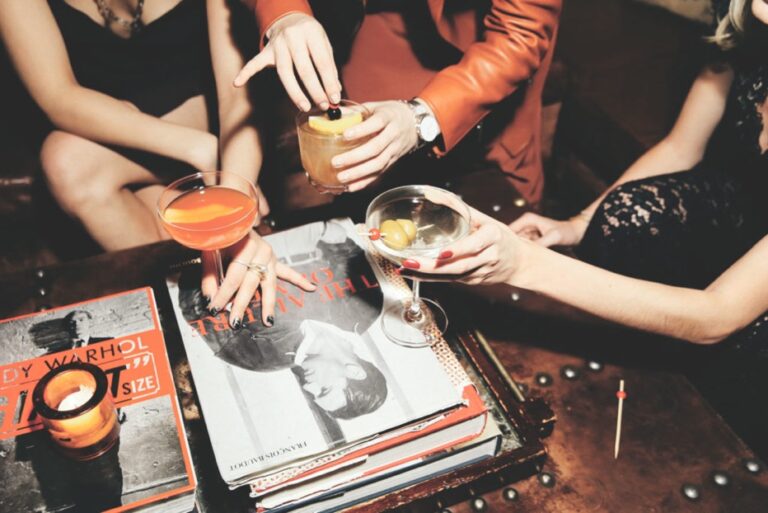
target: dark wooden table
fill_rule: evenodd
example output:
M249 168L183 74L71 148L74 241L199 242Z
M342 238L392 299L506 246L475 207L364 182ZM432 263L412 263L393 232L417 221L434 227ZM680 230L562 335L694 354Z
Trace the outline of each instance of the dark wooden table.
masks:
M487 309L483 320L492 344L510 374L526 388L528 394L543 396L559 416L553 434L544 441L550 456L542 471L553 478L550 488L542 483L542 475L514 484L499 482L499 490L481 496L486 511L582 512L591 511L624 512L674 512L681 511L758 513L768 511L768 471L684 377L664 370L603 363L599 350L585 349L579 355L568 349L581 348L580 337L590 336L588 329L582 334L578 327L554 329L551 321L537 328L534 316L507 316L503 322L498 320L498 307ZM169 310L163 307L165 293L161 279L169 265L192 255L171 243L163 243L143 248L98 256L87 260L13 274L0 277L0 315L10 316L144 285L155 286L167 330L175 330L173 318L168 320ZM616 392L619 378L626 379L627 397L620 457L613 460L613 441L616 411ZM435 508L448 507L455 513L473 511L469 502L449 505L435 503ZM688 483L695 486L700 498L696 502L685 497L681 488ZM712 474L717 471L725 473L729 482L727 486L716 485ZM195 404L182 398L187 417L195 417ZM587 364L590 354L603 366L592 371ZM747 470L746 461L754 461L763 469L755 473ZM512 486L518 499L511 501L504 497ZM575 379L566 378L565 365L576 371ZM541 384L542 374L550 378L551 384ZM570 337L564 348L558 337ZM464 292L454 293L454 297L463 297Z

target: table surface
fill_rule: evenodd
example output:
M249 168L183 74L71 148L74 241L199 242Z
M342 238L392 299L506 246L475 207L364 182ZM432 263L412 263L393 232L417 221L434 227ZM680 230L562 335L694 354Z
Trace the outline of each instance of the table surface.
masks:
M511 485L500 480L498 490L481 496L485 511L588 512L768 512L768 470L750 474L744 461L756 458L682 375L648 365L634 365L612 351L600 351L600 345L581 343L597 336L628 337L624 332L555 322L535 315L507 314L504 306L485 306L476 318L511 376L525 387L527 394L544 397L558 416L554 431L544 442L550 456L541 471L554 478L554 487L543 486L540 475ZM0 276L0 318L147 285L155 287L156 294L163 295L162 278L170 265L193 255L172 243L161 243L137 249L96 256L87 260ZM617 404L616 394L619 379L625 379L627 391L620 456L614 460L613 451ZM447 507L455 513L473 511L469 502L442 504L435 500L435 511ZM685 484L695 485L701 497L694 502L681 493ZM716 471L724 472L729 477L729 486L716 486L711 475ZM567 379L561 373L568 364L578 371L576 379ZM517 493L517 500L509 501L503 495L510 485ZM552 378L546 387L536 382L541 372ZM601 371L589 370L587 360L602 362ZM452 290L448 294L461 301L469 292ZM188 409L195 408L182 398Z

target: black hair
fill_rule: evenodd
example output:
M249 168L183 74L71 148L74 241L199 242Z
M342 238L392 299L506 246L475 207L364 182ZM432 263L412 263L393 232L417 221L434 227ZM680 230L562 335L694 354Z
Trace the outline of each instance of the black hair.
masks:
M334 417L340 419L351 419L375 411L384 403L388 393L386 379L381 371L371 363L357 357L357 363L364 371L367 377L360 379L347 378L347 386L345 390L346 400L346 406L329 413Z

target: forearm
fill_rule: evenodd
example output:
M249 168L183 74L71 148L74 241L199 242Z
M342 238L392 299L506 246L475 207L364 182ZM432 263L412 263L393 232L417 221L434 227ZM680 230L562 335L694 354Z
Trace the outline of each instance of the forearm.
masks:
M704 344L717 342L734 331L738 327L740 320L730 318L731 307L717 294L711 292L671 286L622 276L565 256L527 241L521 241L520 252L520 265L509 281L509 285L534 291L604 319L634 328L676 338Z
M490 9L484 19L485 32L483 40L470 44L459 63L441 70L417 96L430 106L441 128L445 152L449 151L500 102L507 98L534 76L551 51L554 41L561 5L561 0L492 0Z
M53 124L63 130L97 142L141 150L161 155L198 166L205 163L206 155L216 155L210 148L200 147L211 145L215 148L215 136L199 130L167 122L155 117L141 112L121 101L99 92L78 86L73 86L63 90L60 98L45 100L41 105Z
M234 172L251 180L254 184L258 179L263 159L261 144L258 131L253 122L250 103L247 99L243 98L226 108L220 116L221 129L220 134L220 142L221 166L223 170Z

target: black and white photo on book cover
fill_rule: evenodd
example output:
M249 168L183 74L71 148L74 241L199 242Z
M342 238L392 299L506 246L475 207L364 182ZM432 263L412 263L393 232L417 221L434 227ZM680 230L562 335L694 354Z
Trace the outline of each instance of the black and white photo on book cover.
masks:
M461 402L461 396L431 348L407 349L390 342L381 330L381 312L407 293L387 282L381 270L369 260L352 222L348 219L314 223L266 237L279 259L310 278L319 288L312 294L286 283L279 284L275 324L270 329L261 323L259 296L248 306L241 329L232 331L227 322L227 311L211 317L199 288L200 266L189 267L169 278L168 285L206 423L222 477L232 486L243 484L260 473L339 448L367 441L376 435L453 408Z
M119 294L0 322L0 484L0 512L64 512L119 511L134 504L174 498L179 494L190 494L194 486L186 452L186 441L179 438L180 422L160 327L149 288ZM106 371L117 406L120 434L118 443L104 455L87 462L74 461L60 454L53 446L31 407L31 390L37 380L49 370L73 361L94 363ZM144 383L153 383L143 389L131 378L138 374L146 377ZM145 365L146 372L127 368L136 360Z

